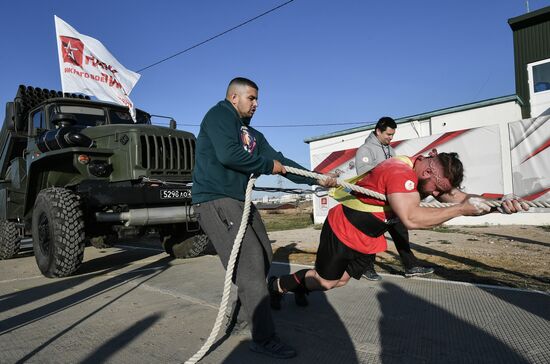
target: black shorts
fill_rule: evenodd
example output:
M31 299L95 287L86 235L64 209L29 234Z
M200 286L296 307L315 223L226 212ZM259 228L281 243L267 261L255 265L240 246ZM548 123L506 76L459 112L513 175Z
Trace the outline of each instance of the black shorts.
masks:
M339 280L346 270L350 276L356 279L360 279L366 268L369 267L369 263L372 257L367 254L358 252L350 248L339 240L332 230L327 219L323 225L316 257L315 269L320 276L326 280Z

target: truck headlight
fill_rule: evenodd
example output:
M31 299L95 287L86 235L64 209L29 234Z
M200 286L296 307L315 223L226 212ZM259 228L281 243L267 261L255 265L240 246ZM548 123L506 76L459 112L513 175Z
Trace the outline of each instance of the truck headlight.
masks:
M94 160L95 161L90 161L88 165L88 169L91 174L97 177L107 177L112 173L113 169L112 165L107 163L106 161Z

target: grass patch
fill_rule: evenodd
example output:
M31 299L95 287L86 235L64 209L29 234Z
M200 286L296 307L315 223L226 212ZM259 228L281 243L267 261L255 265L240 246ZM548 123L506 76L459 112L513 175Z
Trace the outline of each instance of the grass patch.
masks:
M262 218L268 232L277 231L296 229L306 228L312 226L311 214L307 213L295 213L291 214L281 213L262 213Z
M454 228L450 228L446 226L438 226L431 229L430 230L435 232L444 233L460 233L461 231L457 229Z
M536 226L539 228L547 232L550 232L550 225L544 225L540 226Z

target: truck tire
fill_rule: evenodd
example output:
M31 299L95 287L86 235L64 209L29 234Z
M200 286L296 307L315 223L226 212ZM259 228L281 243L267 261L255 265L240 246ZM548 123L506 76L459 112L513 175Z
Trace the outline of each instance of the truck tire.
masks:
M40 271L47 277L65 277L75 272L82 263L85 244L84 221L79 198L75 193L63 188L48 188L39 193L35 202L32 219L33 250Z
M169 235L165 235L161 234L161 239L162 245L166 253L175 258L181 259L197 257L206 254L213 254L215 251L206 234L200 233L192 235L184 230L183 232L173 232Z
M4 220L0 220L0 260L9 259L15 256L18 252L20 248L21 242L21 237L19 231L15 223Z

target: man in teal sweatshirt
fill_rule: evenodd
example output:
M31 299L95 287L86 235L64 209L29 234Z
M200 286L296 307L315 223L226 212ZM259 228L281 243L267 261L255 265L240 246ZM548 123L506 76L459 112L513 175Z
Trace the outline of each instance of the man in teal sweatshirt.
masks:
M314 179L287 174L284 165L304 169L303 167L274 150L260 132L250 126L250 121L258 106L258 86L251 80L239 77L232 80L227 89L225 100L219 102L207 112L201 124L196 146L196 156L192 192L194 207L199 223L215 247L224 267L226 267L243 212L246 187L251 174L281 174L296 183L313 185L332 186L337 182L333 179L323 182ZM295 350L282 342L276 335L270 307L270 296L267 289L266 280L273 254L270 242L260 215L253 206L241 248L233 280L238 288L238 296L250 327L252 335L251 350L276 358L290 358L296 355Z

